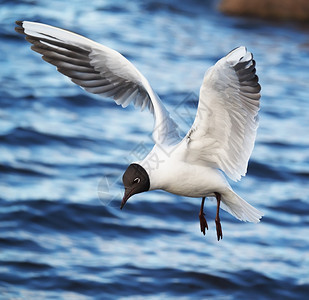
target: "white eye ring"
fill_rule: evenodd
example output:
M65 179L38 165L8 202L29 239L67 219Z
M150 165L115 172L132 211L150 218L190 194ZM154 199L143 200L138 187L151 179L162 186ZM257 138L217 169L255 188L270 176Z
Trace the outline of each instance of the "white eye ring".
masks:
M134 179L133 182L138 184L140 181L140 177L139 179L138 177Z

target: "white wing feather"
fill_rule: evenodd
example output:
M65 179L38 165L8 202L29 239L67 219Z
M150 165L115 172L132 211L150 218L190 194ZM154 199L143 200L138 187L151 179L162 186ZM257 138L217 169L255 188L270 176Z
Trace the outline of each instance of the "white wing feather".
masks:
M187 161L194 163L204 164L221 169L233 180L238 180L246 174L248 162L250 156L254 145L258 123L258 117L260 93L260 86L255 71L255 62L251 53L247 51L245 47L239 47L231 52L225 57L219 60L214 66L209 69L204 78L200 91L200 98L196 117L192 127L184 139L186 145L185 156Z
M174 144L180 140L179 136L177 126L170 116L163 104L146 79L129 61L118 52L75 33L55 27L35 22L21 21L17 21L16 31L25 34L28 41L33 44L32 49L41 54L44 60L56 66L58 71L67 76L75 83L91 93L97 94L103 97L110 97L114 99L117 104L127 107L132 101L136 107L141 107L142 110L148 107L155 119L155 129L153 133L154 141L159 144Z

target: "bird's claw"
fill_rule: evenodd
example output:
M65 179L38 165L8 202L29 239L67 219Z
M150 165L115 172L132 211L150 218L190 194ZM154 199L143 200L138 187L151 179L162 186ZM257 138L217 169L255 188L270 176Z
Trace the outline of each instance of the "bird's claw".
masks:
M218 241L223 238L222 229L220 221L220 219L216 219L215 221L216 225L217 237Z
M200 224L200 228L202 233L205 235L205 230L206 228L208 231L208 226L207 222L205 218L205 214L203 213L201 214L199 214Z

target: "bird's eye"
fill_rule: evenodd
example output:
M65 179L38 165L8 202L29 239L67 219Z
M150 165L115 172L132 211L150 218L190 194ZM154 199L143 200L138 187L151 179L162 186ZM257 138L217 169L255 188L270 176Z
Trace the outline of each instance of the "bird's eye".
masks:
M140 177L139 179L138 177L134 179L133 182L138 184L140 181Z

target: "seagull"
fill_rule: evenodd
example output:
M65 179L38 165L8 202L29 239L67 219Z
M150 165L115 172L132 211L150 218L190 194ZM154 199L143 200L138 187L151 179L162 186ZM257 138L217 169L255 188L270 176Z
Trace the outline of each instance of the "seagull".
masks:
M131 196L140 193L160 189L177 195L202 199L199 212L200 230L204 235L208 226L204 211L204 204L206 197L215 197L217 202L215 222L218 242L223 236L219 213L220 207L240 220L258 223L263 214L235 193L228 182L227 177L236 182L246 175L248 162L254 146L258 122L258 113L260 105L260 85L256 74L255 61L252 54L243 46L234 49L221 59L206 72L200 89L199 101L195 119L188 133L181 139L177 125L147 80L130 61L116 51L73 32L41 23L25 21L16 21L16 32L26 35L26 40L32 44L31 49L41 54L45 61L56 66L59 72L69 77L73 82L89 92L107 98L113 98L115 102L125 108L131 103L142 110L148 108L154 118L153 138L155 145L143 160L130 164L123 175L124 194L121 204L121 210Z

